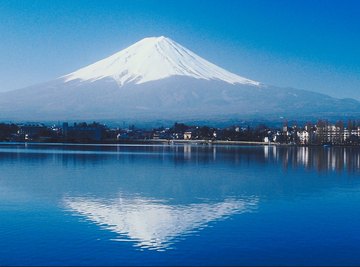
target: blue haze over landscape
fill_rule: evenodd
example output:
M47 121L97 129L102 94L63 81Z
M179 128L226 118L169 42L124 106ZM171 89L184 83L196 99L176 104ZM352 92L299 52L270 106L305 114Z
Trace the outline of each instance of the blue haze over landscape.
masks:
M280 86L287 86L319 92L340 98L349 97L360 99L359 85L360 69L359 5L358 1L258 1L112 1L30 1L13 0L0 2L0 35L2 39L0 46L0 91L16 89L51 80L110 55L145 37L166 35L214 63L237 74L268 84Z
M163 0L35 0L7 0L0 3L0 266L318 266L360 266L360 1L307 1Z

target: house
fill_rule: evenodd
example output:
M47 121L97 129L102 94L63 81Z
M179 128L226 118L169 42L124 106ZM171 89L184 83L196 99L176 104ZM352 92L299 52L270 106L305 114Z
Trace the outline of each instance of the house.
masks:
M192 137L192 132L190 131L186 131L188 132L184 132L184 139L186 140L190 140Z

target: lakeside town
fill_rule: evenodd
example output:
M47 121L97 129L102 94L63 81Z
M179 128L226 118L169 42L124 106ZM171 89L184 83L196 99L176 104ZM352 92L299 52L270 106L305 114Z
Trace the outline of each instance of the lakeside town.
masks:
M303 125L289 124L285 122L282 127L269 127L263 124L255 126L239 126L233 125L228 127L220 128L205 126L188 125L183 123L174 123L172 127L162 127L150 129L137 128L134 124L125 128L111 127L105 125L97 122L89 123L83 122L70 124L66 122L56 125L48 125L41 123L0 123L0 141L5 142L21 142L88 143L165 143L171 144L175 143L232 144L276 144L299 145L360 145L360 122L351 120L346 123L340 121L333 123L324 120L320 120L315 123L307 123Z

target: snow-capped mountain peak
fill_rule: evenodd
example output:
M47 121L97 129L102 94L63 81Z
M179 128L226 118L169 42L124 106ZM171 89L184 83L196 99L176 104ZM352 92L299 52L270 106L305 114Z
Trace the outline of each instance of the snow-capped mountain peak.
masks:
M159 80L173 76L184 76L208 80L220 80L232 84L245 84L257 86L261 83L250 80L227 71L215 65L204 59L167 37L161 36L159 37L151 37L143 39L125 49L97 62L62 77L66 82L74 80L89 81L91 82L105 78L112 78L121 86L128 83L140 84L152 81Z
M255 118L276 118L280 116L290 118L313 118L314 115L329 118L359 115L360 102L349 99L336 99L329 96L309 91L265 85L233 74L207 61L167 37L146 38L111 56L86 67L52 81L0 94L0 117L4 120L56 121L61 120L110 120L132 122L189 121L207 121L230 122Z

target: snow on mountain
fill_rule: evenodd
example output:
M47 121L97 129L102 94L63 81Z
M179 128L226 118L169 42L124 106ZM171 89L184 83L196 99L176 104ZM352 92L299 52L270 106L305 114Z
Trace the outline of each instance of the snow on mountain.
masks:
M324 118L355 115L360 115L360 103L352 99L338 99L310 91L264 85L229 72L209 62L168 38L162 37L146 38L111 56L74 72L49 82L13 91L0 93L0 119L13 120L125 120L151 121L162 120L210 120L214 121L235 120L250 118L277 118L281 117L294 118L320 116Z
M105 78L111 77L121 86L128 83L141 84L146 82L158 80L174 76L186 76L198 79L213 80L220 80L232 84L245 84L259 86L259 82L253 81L242 77L227 71L209 62L172 40L163 36L155 37L145 38L127 48L104 59L62 77L67 82L78 79L82 81L96 81Z

